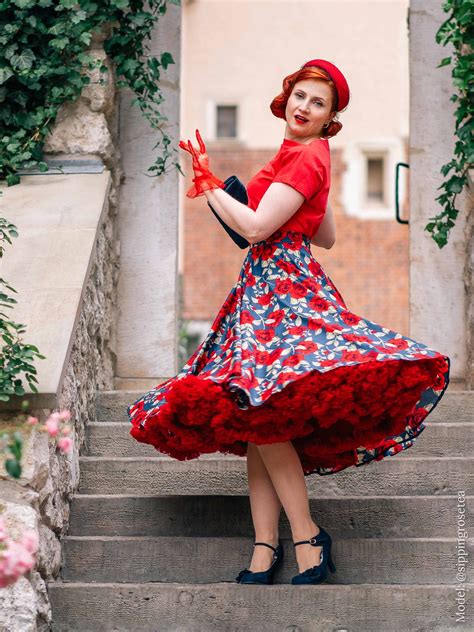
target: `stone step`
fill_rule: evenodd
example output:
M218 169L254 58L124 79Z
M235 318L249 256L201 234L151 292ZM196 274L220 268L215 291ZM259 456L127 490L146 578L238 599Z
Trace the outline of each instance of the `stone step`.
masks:
M74 494L71 499L69 526L69 535L84 536L142 536L249 537L253 530L248 496L175 496L93 495ZM335 538L439 537L453 535L453 517L457 512L458 496L439 495L435 496L376 496L310 499L310 509L315 521L320 524ZM469 496L465 498L466 513L466 524L474 524L474 496ZM280 537L290 537L289 523L282 509L280 521Z
M432 585L324 584L313 586L273 585L266 586L219 583L193 585L186 583L65 583L60 581L47 583L53 614L53 632L215 632L337 632L382 632L406 632L457 632L463 625L456 622L456 615L459 584ZM472 596L473 584L463 584L468 600Z
M62 540L62 567L61 578L65 581L88 582L178 582L201 583L232 581L240 570L250 562L253 538L231 537L179 537L65 536ZM337 571L329 574L328 583L347 584L373 583L396 584L451 584L455 582L456 538L387 538L333 539L332 555ZM292 539L282 539L286 560L274 575L275 583L290 583L292 576L298 572ZM469 560L474 552L474 538L468 539L465 544ZM470 581L470 568L465 581Z
M245 457L230 456L220 457L211 454L182 462L169 457L80 457L80 477L79 492L89 494L186 495L244 495L248 493L248 487ZM432 494L443 495L457 494L458 490L463 490L466 495L474 495L474 457L412 457L400 458L396 455L355 467L350 467L334 474L320 476L316 474L307 477L308 494L310 498L374 495L400 495L407 496Z
M145 391L137 390L112 390L108 391L96 391L96 421L104 421L129 422L127 414L127 407L141 397ZM164 377L157 380L156 385L163 384L168 378Z
M469 423L447 422L427 423L425 430L419 435L413 448L418 456L471 456L474 452L474 424ZM153 456L161 454L153 446L136 441L130 434L131 424L120 422L93 422L88 424L85 455L94 456ZM396 456L403 457L408 454L409 449Z
M435 422L439 421L446 422L455 422L472 423L474 420L474 391L458 391L454 390L450 391L449 387L437 405L429 414L426 421ZM120 391L98 391L96 395L96 421L100 421L129 422L127 415L127 406L138 400L145 393L142 391L118 390ZM163 383L168 378L162 378L157 381L157 385Z

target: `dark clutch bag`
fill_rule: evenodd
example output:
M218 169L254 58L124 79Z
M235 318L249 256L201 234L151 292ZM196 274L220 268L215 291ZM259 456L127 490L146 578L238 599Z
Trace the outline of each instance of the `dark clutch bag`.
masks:
M240 202L246 205L248 204L248 195L244 184L239 180L237 176L233 175L227 178L224 182L224 191L225 191ZM246 239L227 225L213 208L209 201L208 204L215 216L231 238L241 249L247 248L250 244Z

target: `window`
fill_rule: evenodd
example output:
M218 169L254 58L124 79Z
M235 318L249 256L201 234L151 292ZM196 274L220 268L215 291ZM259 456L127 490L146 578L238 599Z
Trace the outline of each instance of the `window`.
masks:
M349 141L344 147L342 155L342 162L344 166L341 185L341 200L348 215L364 219L392 220L395 216L395 174L397 162L406 161L406 150L408 139L396 137L381 137L364 140ZM400 199L404 199L406 188L406 179L402 178L399 184L399 191Z
M379 207L385 203L386 196L385 193L385 161L383 157L372 157L368 156L367 159L366 196L366 202L369 207Z
M237 106L233 105L218 105L216 113L216 138L237 138Z

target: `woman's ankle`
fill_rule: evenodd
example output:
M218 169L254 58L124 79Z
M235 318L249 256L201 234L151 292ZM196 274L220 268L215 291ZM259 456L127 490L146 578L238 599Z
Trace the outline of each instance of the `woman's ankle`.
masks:
M292 529L292 535L293 541L297 541L311 538L319 533L320 529L318 525L314 520L310 520L305 524L298 524L298 526Z
M264 542L271 545L276 546L279 540L279 536L278 532L259 532L255 534L254 542Z

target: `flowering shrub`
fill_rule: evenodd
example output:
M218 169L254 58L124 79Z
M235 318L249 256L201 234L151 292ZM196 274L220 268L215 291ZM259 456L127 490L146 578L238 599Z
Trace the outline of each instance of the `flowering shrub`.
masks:
M17 542L7 535L4 520L0 514L0 589L12 584L20 577L33 568L36 562L35 555L38 549L38 536L35 530L26 530ZM38 426L37 430L41 432L47 432L49 436L57 440L57 448L64 453L70 453L73 446L73 439L69 436L72 429L71 425L67 423L71 417L69 409L58 412L52 412L43 424L39 424L38 418L30 415L24 423L29 426ZM0 438L1 453L5 453L9 450L12 458L5 459L5 469L10 476L18 479L21 475L22 436L20 432L15 431L12 438L9 433L1 433Z
M39 425L38 418L29 415L24 424L31 426L38 425L38 430L40 432L47 432L49 436L54 438L58 437L57 446L62 452L67 453L71 451L73 445L73 441L70 435L72 429L70 425L64 422L70 421L70 413L67 409L62 411L51 413L43 425ZM9 456L5 460L5 469L10 476L17 479L21 477L21 459L23 442L21 432L17 431L12 433L6 432L0 433L0 453L5 453Z
M19 540L14 540L8 536L2 516L0 516L0 589L17 582L16 581L22 576L36 565L36 555L39 545L38 534L33 530L28 530L23 533Z

